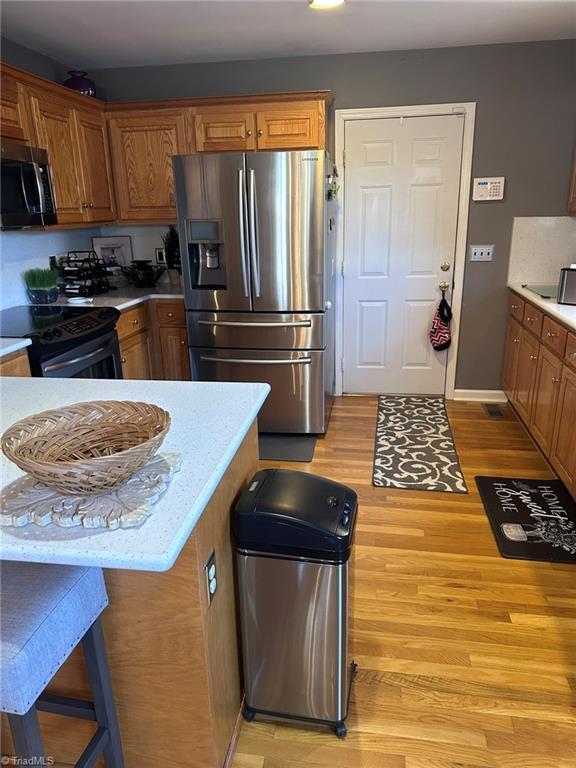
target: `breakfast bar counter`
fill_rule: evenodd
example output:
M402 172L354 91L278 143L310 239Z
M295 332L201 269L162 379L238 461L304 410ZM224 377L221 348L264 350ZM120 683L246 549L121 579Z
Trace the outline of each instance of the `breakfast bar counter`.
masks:
M47 580L54 563L103 566L109 602L102 619L127 768L222 768L234 743L241 703L233 550L229 520L234 503L258 467L257 414L268 393L269 385L155 381L112 381L81 379L0 378L1 431L17 420L41 411L88 400L131 400L155 403L169 412L173 422L159 453L181 453L182 465L148 519L138 528L108 530L30 525L17 528L3 526L0 530L2 559L45 563ZM93 733L94 723L40 712L40 721L47 754L58 764L74 764ZM90 695L82 652L76 649L47 688L52 693L90 699ZM22 476L22 471L2 456L1 475L3 487ZM217 587L210 601L206 575L208 561L215 562ZM3 745L10 743L3 721Z

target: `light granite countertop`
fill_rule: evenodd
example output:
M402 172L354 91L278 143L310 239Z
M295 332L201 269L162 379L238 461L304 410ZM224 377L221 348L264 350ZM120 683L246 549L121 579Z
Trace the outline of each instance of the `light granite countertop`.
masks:
M550 299L544 299L531 291L526 289L519 283L508 283L508 287L516 292L523 298L531 303L535 306L566 325L571 329L576 330L576 306L570 305L558 304L556 300Z
M5 338L0 338L0 358L1 358L25 348L31 344L31 340L27 338Z
M107 307L114 307L122 311L151 299L167 299L182 300L184 297L183 289L178 286L172 286L168 284L160 284L152 288L138 288L127 286L93 297L92 303L84 306ZM61 297L56 304L60 305L67 305L67 301L66 297Z
M221 480L270 391L268 384L194 382L99 380L95 391L95 382L88 379L0 378L0 396L3 404L0 414L0 432L18 420L39 411L94 399L124 399L153 402L171 413L172 425L160 452L179 452L182 456L182 466L149 518L138 528L107 530L91 530L80 527L62 528L52 524L42 527L32 524L20 528L4 527L0 528L0 559L162 572L171 568ZM0 475L3 488L24 473L2 455L0 459Z

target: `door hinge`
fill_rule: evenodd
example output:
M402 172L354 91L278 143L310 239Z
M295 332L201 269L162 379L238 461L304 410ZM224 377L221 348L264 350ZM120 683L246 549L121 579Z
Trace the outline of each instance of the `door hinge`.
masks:
M344 360L345 359L341 358L341 372L343 375L344 371Z
M347 167L346 166L346 152L344 149L342 153L342 158L343 168Z
M344 276L344 259L342 259L340 267L341 275Z

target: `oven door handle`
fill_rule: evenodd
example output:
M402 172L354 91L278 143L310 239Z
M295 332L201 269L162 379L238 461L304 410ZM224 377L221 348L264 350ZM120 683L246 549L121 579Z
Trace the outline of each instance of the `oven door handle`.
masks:
M87 354L67 361L45 366L45 372L50 372L59 370L81 362L87 361L106 351L109 347L105 345Z

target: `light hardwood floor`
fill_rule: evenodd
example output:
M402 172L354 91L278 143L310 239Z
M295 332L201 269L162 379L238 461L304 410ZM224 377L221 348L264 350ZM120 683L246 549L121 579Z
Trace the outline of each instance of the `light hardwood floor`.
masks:
M448 403L450 421L470 495L378 489L370 484L377 399L348 397L336 402L327 438L319 441L313 463L283 465L325 475L357 489L360 507L352 572L351 645L359 670L353 689L346 741L340 741L325 728L259 721L243 724L232 768L576 768L576 567L500 558L474 484L474 474L486 474L545 478L554 476L509 407L505 407L505 418L488 417L479 403Z

